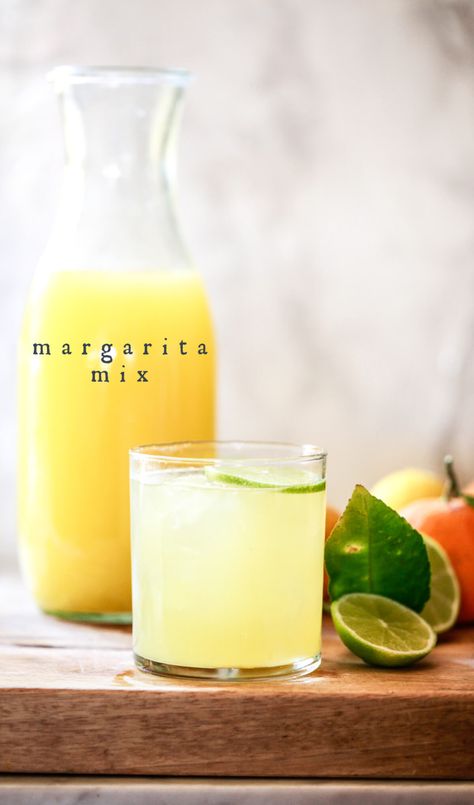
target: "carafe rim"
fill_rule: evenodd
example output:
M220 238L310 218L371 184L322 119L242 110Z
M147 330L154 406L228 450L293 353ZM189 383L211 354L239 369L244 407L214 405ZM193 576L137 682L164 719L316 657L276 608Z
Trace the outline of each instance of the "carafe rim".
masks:
M59 92L65 85L76 84L104 84L108 85L139 84L169 84L180 87L186 86L194 77L192 73L186 69L162 68L143 66L106 66L72 65L57 65L47 73L46 77L55 87Z

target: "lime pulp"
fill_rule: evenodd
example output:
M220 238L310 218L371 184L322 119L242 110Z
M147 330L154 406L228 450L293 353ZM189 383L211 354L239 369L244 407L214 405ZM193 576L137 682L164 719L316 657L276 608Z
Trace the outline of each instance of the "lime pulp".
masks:
M343 596L331 604L331 614L335 628L344 644L355 654L369 664L386 667L393 667L409 665L421 659L429 653L436 643L436 635L430 625L419 615L412 610L393 600L382 596L365 593L351 593Z
M460 603L460 589L457 577L446 552L435 540L426 535L422 534L427 549L431 572L431 595L420 614L438 634L446 631L452 627L456 621L459 613Z

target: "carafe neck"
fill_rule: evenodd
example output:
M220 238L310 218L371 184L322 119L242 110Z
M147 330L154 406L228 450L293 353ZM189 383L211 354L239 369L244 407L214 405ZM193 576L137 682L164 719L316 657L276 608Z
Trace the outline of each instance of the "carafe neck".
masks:
M74 268L88 267L127 270L140 268L144 270L174 268L190 265L180 233L175 202L176 146L187 74L161 71L122 70L83 68L79 72L59 67L53 74L53 79L59 98L63 124L65 149L65 173L59 213L51 245L60 259L74 262Z

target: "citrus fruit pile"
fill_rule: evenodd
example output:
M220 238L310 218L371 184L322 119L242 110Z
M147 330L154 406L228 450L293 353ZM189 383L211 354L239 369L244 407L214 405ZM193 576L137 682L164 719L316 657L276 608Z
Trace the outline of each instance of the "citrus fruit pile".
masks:
M445 498L436 498L442 486L437 477L423 471L409 470L391 474L374 488L386 501L357 485L344 512L327 534L325 561L328 581L327 594L331 601L330 609L335 628L346 646L369 664L391 667L409 665L427 655L436 644L437 635L450 629L458 619L472 620L474 616L474 498L459 491L452 467L452 461L448 456L446 463L449 481ZM403 517L387 501L402 508ZM457 537L460 543L453 552L452 544ZM415 499L420 494L425 496L420 502Z

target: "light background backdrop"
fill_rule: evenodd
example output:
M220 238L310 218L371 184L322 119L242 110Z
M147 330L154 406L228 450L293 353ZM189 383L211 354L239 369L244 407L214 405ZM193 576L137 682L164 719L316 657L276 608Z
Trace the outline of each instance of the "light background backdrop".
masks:
M15 343L26 291L52 222L62 163L62 146L55 100L42 75L55 63L140 64L189 68L199 77L190 92L183 127L180 172L182 222L195 257L205 277L213 308L220 347L219 430L221 437L273 438L316 441L329 449L330 499L341 505L356 480L370 484L388 470L411 464L437 468L446 449L452 450L466 479L474 474L474 3L467 0L152 0L0 0L0 82L1 436L0 555L13 557L15 524Z

